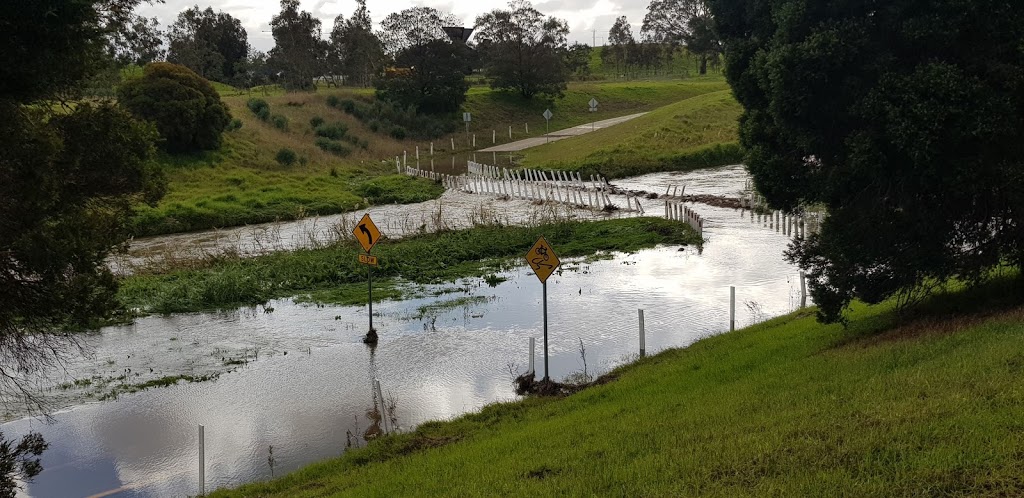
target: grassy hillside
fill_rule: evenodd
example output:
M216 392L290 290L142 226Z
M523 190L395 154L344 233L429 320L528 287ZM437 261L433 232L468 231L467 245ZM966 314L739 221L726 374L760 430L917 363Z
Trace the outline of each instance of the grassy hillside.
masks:
M134 222L136 235L150 235L300 218L304 216L342 212L384 202L414 202L437 197L443 190L427 181L385 180L390 189L380 196L363 196L366 183L394 171L394 158L408 152L410 161L418 144L426 166L430 141L397 140L382 132L374 132L363 123L327 103L327 97L372 99L372 89L322 89L316 93L240 92L226 85L216 84L234 117L241 121L242 128L225 134L222 150L188 157L163 157L169 180L169 193L157 207L140 206ZM492 129L496 129L499 143L508 142L508 126L514 126L513 140L525 138L525 123L529 123L531 137L544 133L542 110L550 107L556 115L551 124L554 129L655 108L690 97L728 88L722 77L674 81L572 84L563 99L551 103L538 99L526 102L517 96L480 87L473 87L464 108L474 114L472 128L477 135L480 149L490 144ZM341 123L360 145L342 143L352 151L344 157L319 149L310 119L320 117L327 123ZM449 164L451 153L466 153L472 149L464 132L434 140L439 164ZM245 105L252 96L268 101L271 114L284 117L288 122L284 130L257 118ZM274 158L282 148L294 151L298 160L290 166L279 164ZM590 114L586 102L595 96L601 103L600 112ZM464 164L465 155L458 155L457 164ZM455 151L451 151L451 138L455 138Z
M1021 381L1024 370L1024 309L1019 302L1024 293L1019 280L990 287L987 294L952 294L934 300L916 316L897 320L891 306L855 306L848 328L818 325L809 310L732 333L705 339L685 349L671 350L615 372L615 380L564 399L536 399L492 406L450 422L428 423L413 433L380 440L333 461L317 464L277 480L217 493L213 496L488 496L512 494L546 496L961 496L1019 496L1024 493L1024 389ZM998 296L1016 296L1014 303L994 303Z
M527 167L580 170L586 173L599 173L611 178L640 174L653 171L680 170L740 162L742 153L737 143L738 119L742 110L728 89L696 96L658 109L644 116L616 126L526 150L523 162Z

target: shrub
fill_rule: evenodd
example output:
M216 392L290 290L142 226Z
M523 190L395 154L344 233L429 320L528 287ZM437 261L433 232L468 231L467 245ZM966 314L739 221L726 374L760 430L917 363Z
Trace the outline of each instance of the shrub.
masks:
M269 107L265 107L259 109L256 115L260 120L265 122L270 119L270 111Z
M321 137L316 140L316 145L323 150L342 157L348 156L352 151L339 142L323 137Z
M322 124L324 123L324 119L322 117L318 116L314 116L314 117L310 119L310 125L314 130Z
M143 77L125 82L118 90L118 103L135 116L153 123L164 140L161 145L167 152L178 153L218 149L221 142L221 135L231 121L229 109L221 100L219 95L210 83L186 67L164 62L157 62L146 65Z
M297 158L297 154L289 148L283 148L278 151L275 158L277 162L283 166L291 166L296 162Z
M340 106L343 111L348 114L353 114L356 108L356 104L353 100L349 99L345 99L340 102Z
M391 137L395 138L397 140L404 140L406 137L406 131L404 127L395 125L397 126L392 127L389 133Z
M369 121L368 126L368 127L371 131L372 132L376 133L377 132L381 129L381 124L379 120L374 119L374 120Z
M243 124L241 120L236 118L232 120L229 124L227 128L227 131L233 131L242 128Z
M281 115L274 115L270 118L273 126L278 129L287 131L288 127L288 119Z
M265 100L258 98L250 98L247 102L247 106L255 115L259 115L261 109L265 109L269 110L269 104Z
M340 123L336 123L328 125L320 125L314 130L317 136L323 137L335 140L339 140L345 137L348 131L348 127L344 124Z
M329 95L326 100L327 104L331 107L338 107L339 103L339 99L338 97L334 95Z

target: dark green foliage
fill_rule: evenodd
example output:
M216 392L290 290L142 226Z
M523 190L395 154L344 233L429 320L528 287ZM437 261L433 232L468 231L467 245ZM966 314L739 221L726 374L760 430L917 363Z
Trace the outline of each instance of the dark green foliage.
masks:
M42 471L42 466L39 458L48 446L39 433L32 432L26 435L17 444L12 440L7 440L0 432L0 498L14 498L18 495L15 491L18 487L20 481L30 481Z
M298 158L296 153L292 150L288 148L281 148L277 153L275 157L276 161L283 166L291 166L296 162Z
M334 123L332 124L325 124L318 126L315 130L316 135L320 137L324 137L335 140L339 140L345 137L348 131L348 127L342 123Z
M244 68L249 54L249 46L246 32L239 20L224 12L215 13L211 7L201 10L196 6L179 13L177 19L168 32L168 46L167 61L188 67L204 78L231 84L235 81L239 68Z
M324 123L324 119L322 117L318 116L314 116L314 117L310 119L310 127L314 129L314 130L322 124Z
M236 118L237 119L232 119L227 128L226 127L226 131L232 131L237 130L242 128L243 124L241 120Z
M457 129L458 125L452 115L431 115L417 112L414 107L403 108L391 102L377 100L371 103L351 99L335 100L332 105L329 97L328 104L335 108L339 108L366 124L371 131L384 133L395 138L403 139L408 136L420 139L431 139L451 133ZM396 127L404 128L399 131L395 131Z
M214 88L205 80L186 67L168 63L158 62L145 66L143 77L125 82L118 90L118 102L135 116L154 123L163 138L162 148L172 153L181 153L202 150L213 150L219 148L222 133L231 119L229 111Z
M489 77L491 87L515 91L527 99L539 94L554 97L562 95L566 87L567 70L565 64L567 46L568 24L563 20L550 17L546 18L527 1L509 3L509 10L496 9L477 18L475 38L478 44L485 74Z
M350 84L369 86L377 75L385 65L386 59L382 43L373 30L372 23L365 0L357 0L357 7L351 18L346 20L340 14L336 19L330 37L330 53L334 55L337 73L345 76Z
M321 40L321 21L308 12L299 10L299 0L281 0L281 12L272 18L271 28L276 46L269 51L269 65L281 72L281 83L286 89L297 90L314 90L313 80L320 72L320 68L327 50L326 43Z
M326 102L329 106L333 107L337 107L340 101L339 97L335 95L331 95L326 98Z
M395 63L398 69L388 71L376 84L378 99L391 102L402 108L415 107L418 112L429 114L446 114L456 112L465 100L469 85L464 76L473 69L467 65L467 55L470 49L463 44L456 44L443 40L434 40L424 44L412 46L399 53Z
M757 187L776 208L793 209L804 203L823 203L830 213L819 235L793 245L788 257L810 272L812 294L824 320L839 320L845 306L854 298L875 304L893 295L952 278L974 282L999 263L1021 264L1024 257L1024 181L1021 159L1024 155L1024 5L1016 2L940 0L926 4L909 0L879 3L848 0L833 2L712 0L711 5L727 48L729 81L745 112L741 121L741 139Z
M275 115L270 116L270 121L273 126L278 129L283 131L287 131L288 127L288 120L284 115Z
M316 139L316 145L323 150L342 157L348 156L352 151L339 142L325 137L320 137Z
M722 45L715 28L709 5L710 0L653 0L648 7L648 12L643 20L642 30L648 40L662 44L671 49L680 45L685 45L688 51L698 57L698 70L701 75L706 74L709 61L717 62L722 51Z
M247 102L247 106L254 114L258 115L263 108L269 110L269 105L264 99L256 98L250 98Z
M389 133L390 136L398 140L404 140L406 137L406 131L404 127L399 126L395 125L397 126L392 127Z

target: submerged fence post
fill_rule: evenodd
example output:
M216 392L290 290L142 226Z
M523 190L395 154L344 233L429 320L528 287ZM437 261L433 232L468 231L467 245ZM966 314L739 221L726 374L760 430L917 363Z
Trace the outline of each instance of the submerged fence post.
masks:
M198 427L199 443L199 471L200 491L200 495L205 495L205 442L204 425L200 424Z
M735 287L730 285L730 331L735 331Z
M641 358L645 357L645 333L644 310L642 309L638 309L639 323L639 336L640 356Z
M529 368L527 373L532 377L536 376L535 375L535 338L530 336L529 341Z
M807 298L806 289L806 275L802 270L800 273L801 299L800 302L800 307L802 308L806 307L806 296Z

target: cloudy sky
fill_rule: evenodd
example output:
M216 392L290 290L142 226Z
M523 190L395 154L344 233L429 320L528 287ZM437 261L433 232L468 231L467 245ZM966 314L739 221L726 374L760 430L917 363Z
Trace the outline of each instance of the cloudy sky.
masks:
M567 20L571 29L570 40L591 44L596 30L597 44L602 44L616 17L626 15L633 26L634 34L639 35L639 27L650 0L533 0L534 7L543 13ZM280 9L278 0L207 0L200 2L193 0L165 0L164 4L140 6L140 14L149 17L157 17L163 27L173 23L178 13L196 4L203 8L209 6L228 13L240 20L247 31L251 46L264 52L273 46L269 25L270 20ZM423 5L449 12L462 19L467 26L471 26L477 15L498 8L505 8L508 0L367 0L373 21L377 24L387 15L410 7ZM355 0L301 0L302 9L311 12L323 21L324 36L329 33L335 17L340 14L350 17L356 6Z

